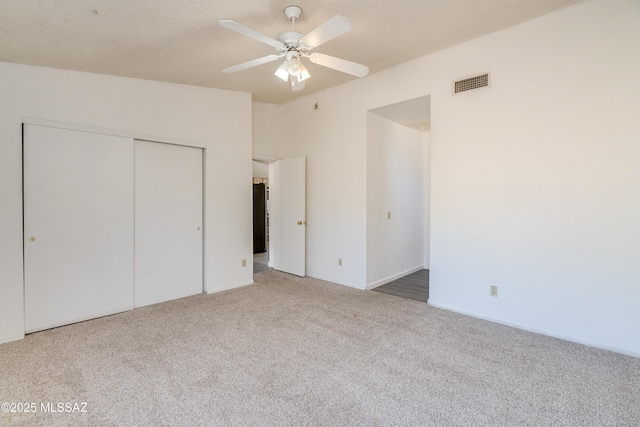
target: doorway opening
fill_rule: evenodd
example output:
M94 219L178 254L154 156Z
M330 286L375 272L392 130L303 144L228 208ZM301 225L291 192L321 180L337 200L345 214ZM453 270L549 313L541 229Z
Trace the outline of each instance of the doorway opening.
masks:
M253 270L254 274L267 270L269 261L269 163L264 161L257 160L253 160L253 254Z
M430 95L417 98L369 110L367 118L367 288L405 297L428 301L428 291L430 232L430 138L431 132Z
M264 162L254 159L254 165L256 172L256 193L262 193L260 184L265 184L264 188L266 192L264 215L259 202L254 203L256 219L254 230L257 236L258 244L254 245L255 268L261 272L268 268L303 277L306 273L306 157L296 157ZM264 228L264 238L259 235ZM260 247L264 240L265 250ZM264 218L264 227L259 223ZM262 178L267 172L268 178ZM262 176L257 175L261 172Z

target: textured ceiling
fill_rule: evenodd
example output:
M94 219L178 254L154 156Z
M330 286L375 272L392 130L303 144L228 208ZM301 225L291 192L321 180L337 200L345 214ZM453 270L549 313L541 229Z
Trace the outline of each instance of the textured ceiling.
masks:
M337 0L232 0L226 1L204 0L0 0L0 61L44 66L250 92L256 101L280 103L355 79L349 75L305 62L312 76L303 91L295 93L273 74L279 63L274 62L234 74L223 74L221 69L276 52L270 46L220 27L217 22L222 19L234 20L271 37L290 30L290 23L282 12L287 5L298 4L304 11L296 26L297 31L307 33L333 16L341 15L350 19L353 30L319 47L316 51L367 65L373 73L444 48L539 16L584 0Z

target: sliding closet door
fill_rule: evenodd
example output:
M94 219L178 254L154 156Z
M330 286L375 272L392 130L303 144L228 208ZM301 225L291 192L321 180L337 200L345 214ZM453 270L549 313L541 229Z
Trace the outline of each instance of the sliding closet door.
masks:
M132 309L133 269L133 148L133 139L31 125L24 126L24 250L25 272L25 332L31 332Z
M203 244L202 240L203 180L203 150L198 148L140 141L135 141L135 306L139 307L203 292Z

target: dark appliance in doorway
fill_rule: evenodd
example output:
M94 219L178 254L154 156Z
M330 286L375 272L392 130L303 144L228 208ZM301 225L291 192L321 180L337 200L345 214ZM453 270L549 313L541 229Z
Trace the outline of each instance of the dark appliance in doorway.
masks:
M263 183L253 183L253 244L254 254L265 252L267 250L266 243L266 185Z

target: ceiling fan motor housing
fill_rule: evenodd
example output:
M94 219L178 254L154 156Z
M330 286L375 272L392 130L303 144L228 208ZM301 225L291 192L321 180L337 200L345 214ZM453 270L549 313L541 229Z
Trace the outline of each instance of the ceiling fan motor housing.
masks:
M305 35L298 32L291 31L289 32L285 32L278 35L277 40L284 44L288 47L295 47L299 45L299 40Z

